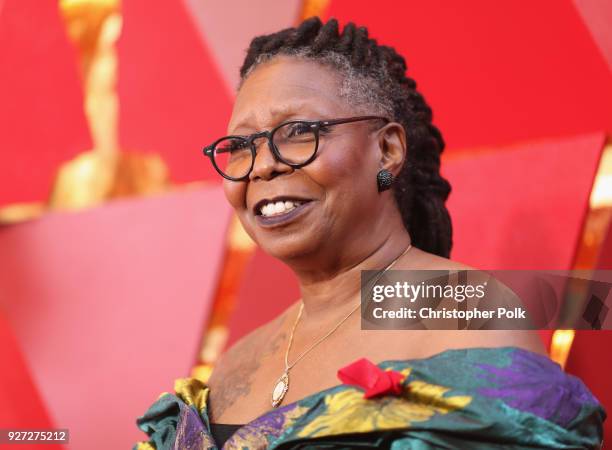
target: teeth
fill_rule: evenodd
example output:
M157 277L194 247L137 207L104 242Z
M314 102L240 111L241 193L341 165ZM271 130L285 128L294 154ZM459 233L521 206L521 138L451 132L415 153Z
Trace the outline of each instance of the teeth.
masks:
M260 212L262 216L268 217L285 213L294 209L298 206L302 204L302 202L296 201L279 201L277 202L269 202L265 204L261 207Z

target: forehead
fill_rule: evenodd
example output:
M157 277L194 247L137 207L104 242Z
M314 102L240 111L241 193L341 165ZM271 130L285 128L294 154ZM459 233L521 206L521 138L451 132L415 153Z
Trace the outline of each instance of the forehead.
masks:
M284 120L294 118L317 119L332 118L350 114L352 108L339 94L342 82L342 76L334 69L311 60L287 56L277 56L257 67L246 79L237 95L232 114L227 131L235 132L268 128Z

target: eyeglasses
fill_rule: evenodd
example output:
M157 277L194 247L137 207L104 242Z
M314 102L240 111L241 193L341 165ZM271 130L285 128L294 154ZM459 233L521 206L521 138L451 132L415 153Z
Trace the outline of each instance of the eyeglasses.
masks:
M389 119L379 116L359 116L355 117L321 121L295 120L284 122L269 131L264 131L246 136L224 136L203 149L204 155L208 156L217 172L226 179L233 181L241 181L247 179L253 169L257 150L256 139L266 137L269 148L277 160L294 168L300 168L312 162L316 156L321 136L328 132L330 126L360 121L373 120L382 120L388 123Z

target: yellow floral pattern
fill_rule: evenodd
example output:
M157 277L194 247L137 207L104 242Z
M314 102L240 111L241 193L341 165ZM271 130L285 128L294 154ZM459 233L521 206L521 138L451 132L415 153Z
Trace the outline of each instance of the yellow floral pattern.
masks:
M207 406L207 401L210 389L210 388L201 381L195 378L181 378L176 380L175 381L174 388L176 395L188 405L192 405L196 407L199 412L204 411Z
M403 393L399 396L385 396L378 398L364 399L362 390L354 389L348 389L325 396L325 411L301 429L297 436L304 437L315 437L353 433L363 433L373 431L408 427L411 423L426 421L436 414L445 414L467 406L473 398L469 396L457 396L443 397L451 388L415 380L403 385ZM410 374L410 367L401 371L407 378Z

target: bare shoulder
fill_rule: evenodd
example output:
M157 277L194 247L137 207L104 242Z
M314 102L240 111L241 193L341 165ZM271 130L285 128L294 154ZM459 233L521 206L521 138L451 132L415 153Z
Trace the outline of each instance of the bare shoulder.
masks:
M236 412L236 404L248 397L258 388L254 387L258 374L266 367L261 365L270 355L278 352L286 337L285 333L287 314L292 310L293 304L277 317L257 328L240 339L225 352L219 358L207 383L210 388L209 407L209 416L213 421L222 422L228 420L233 423Z
M271 351L270 345L274 336L278 335L278 331L282 328L287 316L295 305L291 305L279 315L266 323L256 328L238 340L225 351L221 355L215 364L214 369L209 380L209 385L214 385L218 379L223 379L228 372L235 371L237 366L242 366L249 365L248 361L259 360L263 353Z
M533 352L546 355L546 351L539 333L533 330L489 329L487 330L435 330L425 331L430 351L436 352L455 348L482 347L506 347L510 346L522 348ZM435 270L481 270L467 264L423 251L416 248L412 260L406 263L403 268L410 269ZM510 289L499 283L501 289Z
M404 264L398 266L407 269L438 270L476 270L478 269L464 263L444 257L430 253L414 247L410 253L412 253L406 260Z
M518 347L538 354L547 355L544 345L537 331L521 330L440 330L436 332L429 331L430 335L428 340L432 354L451 349L476 348L487 348Z

